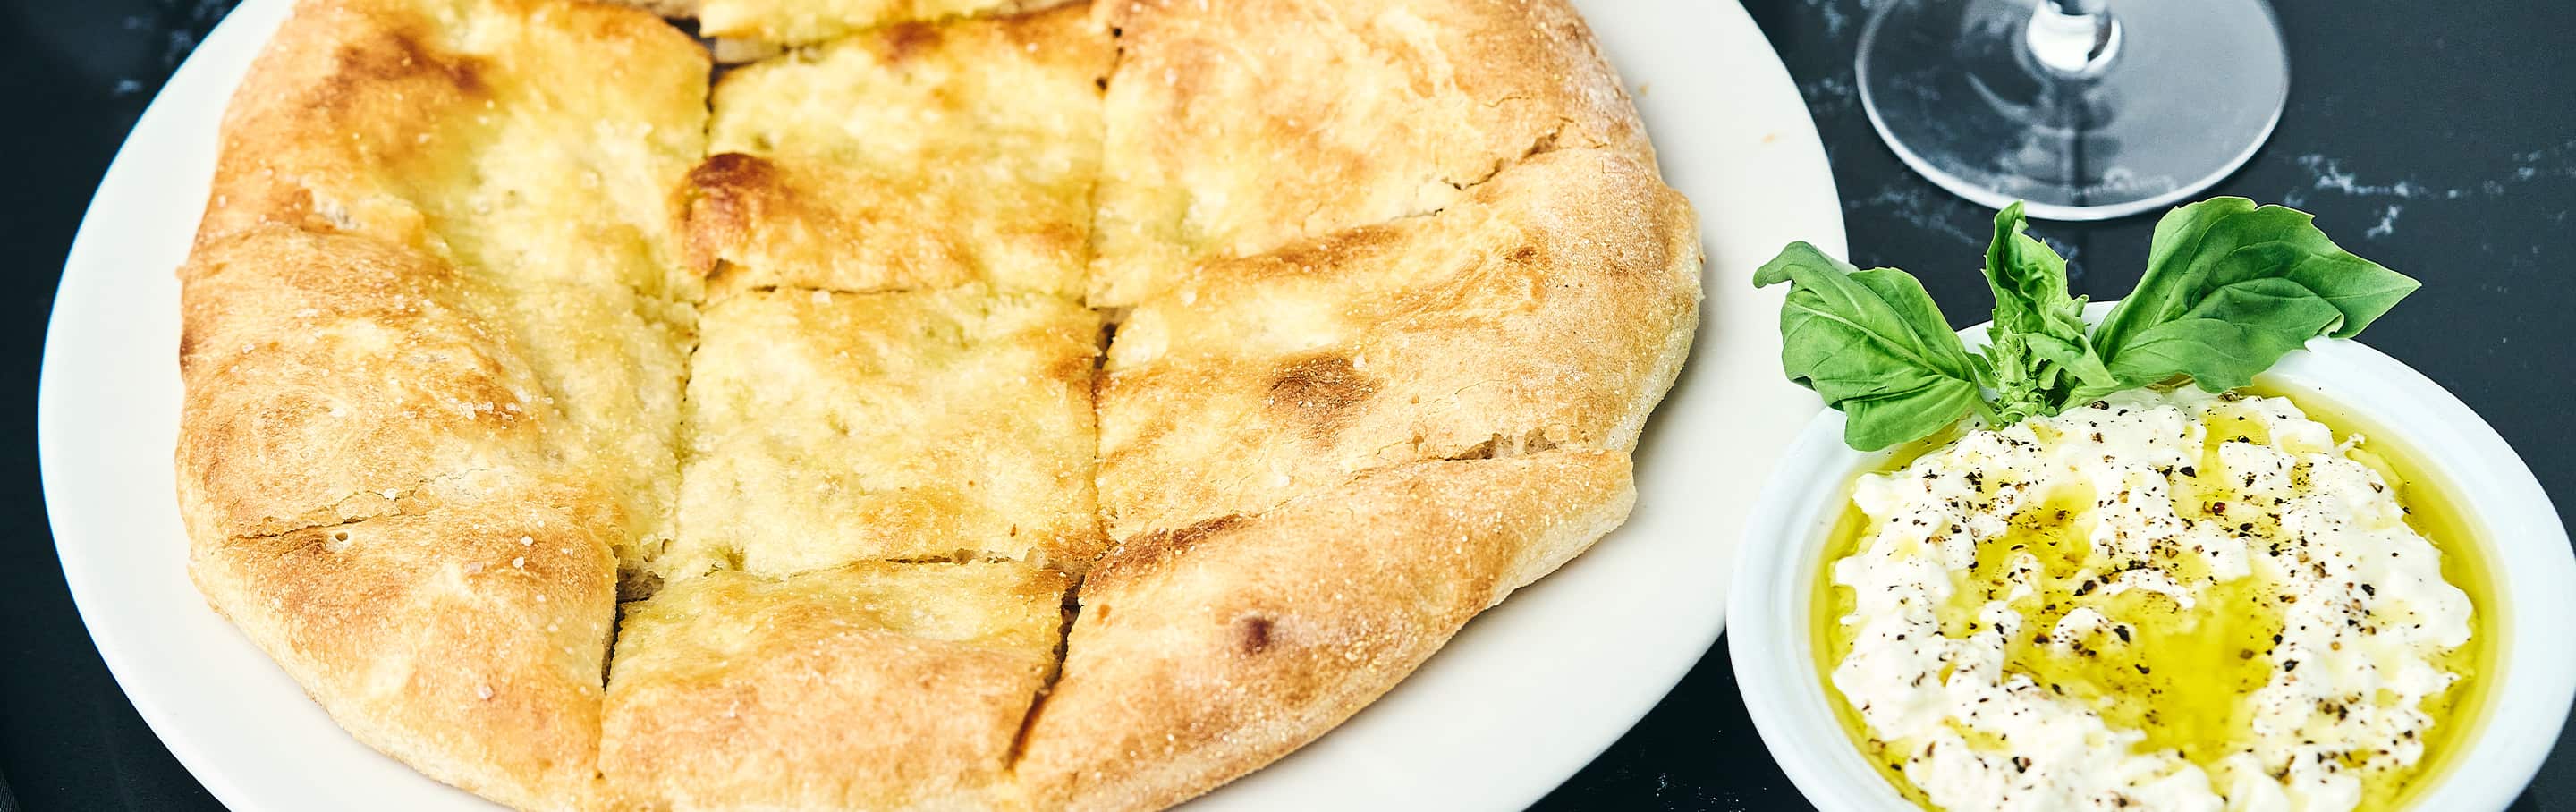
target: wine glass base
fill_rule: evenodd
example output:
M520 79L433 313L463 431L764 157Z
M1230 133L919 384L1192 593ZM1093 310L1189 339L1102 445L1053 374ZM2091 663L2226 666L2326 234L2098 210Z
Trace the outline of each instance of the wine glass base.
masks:
M2060 220L2099 220L2167 206L2214 185L2248 161L2275 128L2287 97L2288 61L2277 22L2264 0L2148 0L2112 3L2109 13L2118 22L2117 46L2103 62L2079 74L2044 68L2024 41L2035 10L2031 0L1882 0L1861 36L1856 67L1860 97L1873 125L1901 160L1945 190L1992 209L2022 200L2029 216Z

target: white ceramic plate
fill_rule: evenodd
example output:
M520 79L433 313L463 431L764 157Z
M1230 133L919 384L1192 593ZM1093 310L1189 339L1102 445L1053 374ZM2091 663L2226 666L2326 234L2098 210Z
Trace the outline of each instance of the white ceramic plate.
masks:
M2502 810L2518 796L2549 753L2576 694L2576 652L2556 623L2576 615L2576 554L2546 492L2512 449L2474 412L2434 382L2394 359L2352 340L2315 339L2257 379L2310 399L2301 405L2315 413L2344 415L2404 436L2392 439L2413 451L2447 495L2465 501L2462 512L2484 537L2475 542L2497 584L2482 611L2502 611L2495 670L2463 751L2441 755L2429 790L2414 796L2411 810ZM1803 431L1763 494L1762 508L1749 522L1733 604L1737 627L1729 645L1740 687L1766 745L1807 798L1828 812L1916 812L1863 757L1838 721L1812 651L1813 586L1824 565L1822 548L1859 472L1885 462L1888 452L1862 454L1843 445L1843 415L1827 411ZM1985 342L1985 325L1960 332L1972 348ZM2095 303L2086 314L2098 322L2110 303Z
M1818 138L1792 82L1749 17L1734 3L1699 0L1578 1L1638 96L1670 181L1699 205L1710 255L1705 325L1688 369L1650 427L1638 457L1641 505L1629 524L1570 566L1477 620L1406 683L1341 728L1299 752L1194 804L1213 809L1511 809L1530 803L1581 768L1653 706L1705 652L1720 632L1735 541L1762 477L1818 403L1777 375L1776 290L1754 293L1747 283L1753 268L1793 238L1843 252L1840 208ZM130 137L93 202L62 277L45 354L39 420L44 484L59 555L85 621L110 668L156 734L221 801L242 810L405 810L489 808L351 740L254 646L208 609L187 580L171 463L179 400L175 267L182 262L207 191L223 102L290 3L252 0L226 19L164 89Z

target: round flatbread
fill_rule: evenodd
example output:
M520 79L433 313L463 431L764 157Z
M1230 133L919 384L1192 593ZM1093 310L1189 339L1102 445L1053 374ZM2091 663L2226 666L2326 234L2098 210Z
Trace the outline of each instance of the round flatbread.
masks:
M1634 498L1628 453L1683 361L1697 322L1701 254L1690 206L1664 184L1621 84L1564 0L1099 0L1096 5L969 0L661 3L764 58L718 72L707 48L649 10L573 0L303 0L252 69L227 115L215 188L183 281L185 402L176 468L202 592L359 739L435 777L518 809L1154 809L1193 798L1319 737L1397 684L1478 613L1571 558L1623 520Z

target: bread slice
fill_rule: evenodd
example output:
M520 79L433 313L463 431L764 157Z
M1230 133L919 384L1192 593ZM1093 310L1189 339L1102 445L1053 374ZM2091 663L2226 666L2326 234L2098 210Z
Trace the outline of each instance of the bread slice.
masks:
M268 503L247 515L229 515L227 534L284 531L322 514L358 517L435 477L500 466L593 478L622 503L617 546L628 561L666 537L677 483L674 444L696 277L684 271L672 226L671 189L703 148L707 59L693 41L656 18L631 9L543 0L310 0L298 6L235 96L187 297L200 343L261 349L213 363L191 379L181 466L197 465L194 485Z
M635 806L663 810L759 809L842 810L985 809L1014 806L1018 797L1005 768L1024 715L1055 667L1069 579L1056 572L1013 563L919 564L864 563L773 579L741 572L720 572L673 582L651 599L628 607L609 684L602 770Z
M1652 153L1627 97L1581 20L1562 0L1321 0L1287 1L1117 0L1106 12L1118 33L1122 61L1109 91L1091 301L1097 307L1128 307L1170 284L1198 259L1257 254L1301 238L1438 210L1515 160L1552 149L1591 147L1621 152L1652 169Z
M189 571L211 605L257 643L353 736L435 778L523 810L584 810L599 790L595 766L603 669L614 611L615 561L601 527L613 527L613 503L586 486L495 471L440 480L405 496L399 509L353 522L265 536L194 535Z
M1696 327L1701 257L1690 208L1647 167L1614 150L1559 150L1514 165L1438 214L1343 231L1246 258L1209 262L1171 289L1139 304L1115 335L1101 389L1101 494L1114 538L1184 526L1210 517L1251 513L1389 464L1449 458L1505 456L1556 447L1626 451L1677 372Z
M674 444L696 277L680 265L669 194L702 148L707 58L687 36L639 10L547 0L305 0L282 25L229 107L212 195L183 282L182 374L186 384L177 457L181 502L199 588L360 739L438 778L522 809L584 809L595 797L598 712L621 555L631 560L668 531L678 472Z
M1257 515L1215 516L1187 527L1127 538L1083 582L1062 674L1030 726L1018 772L1039 809L1136 811L1173 805L1253 770L1321 735L1394 686L1441 646L1470 618L1574 556L1624 519L1635 497L1624 452L1560 449L1506 459L1426 462L1380 469Z
M867 29L947 19L969 15L1000 16L1062 5L1068 0L679 0L692 8L703 36L750 41L776 46L800 46L824 42ZM655 0L669 6L671 0Z
M397 511L413 491L479 470L590 478L618 505L616 543L625 551L639 538L668 537L669 505L677 485L670 427L677 419L685 336L629 289L609 283L520 292L420 251L365 237L266 224L203 243L180 272L183 285L181 368L185 387L177 461L184 514L200 538L272 535Z
M856 36L732 71L715 90L710 157L689 174L687 230L693 266L709 276L716 299L744 289L787 286L858 292L949 287L980 281L1002 288L1077 296L1082 289L1092 194L1099 158L1101 85L1111 59L1110 39L1081 6L1014 17L901 26Z
M396 512L417 490L476 470L545 470L558 432L549 428L546 390L532 368L512 347L491 340L497 330L470 301L477 288L451 264L366 237L321 234L269 225L203 243L180 272L183 288L180 366L185 389L176 458L183 516L198 541L275 535Z
M264 223L370 236L438 256L494 279L613 282L662 300L693 299L694 276L681 269L671 232L670 189L704 150L707 56L690 38L647 13L618 7L553 0L305 0L276 34L228 107L222 152L201 236L214 237Z
M614 540L631 592L648 556L675 536L674 518L680 484L676 427L680 420L683 382L688 378L695 308L642 295L616 282L567 282L525 285L488 300L496 336L526 360L545 390L547 416L554 426L555 463L593 482L619 502L627 528Z
M669 578L725 567L780 576L860 561L1006 558L1080 569L1104 546L1095 516L1091 382L1100 329L1098 316L1065 300L1034 294L998 294L972 287L944 291L841 295L822 291L753 291L708 306L688 397L679 539L654 568Z

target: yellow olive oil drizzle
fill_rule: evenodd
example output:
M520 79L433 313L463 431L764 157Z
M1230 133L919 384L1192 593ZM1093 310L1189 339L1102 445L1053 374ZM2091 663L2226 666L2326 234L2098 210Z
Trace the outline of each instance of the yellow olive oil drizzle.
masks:
M2173 751L2208 771L2250 736L2245 697L2268 680L2274 665L2270 653L2282 616L2267 587L2250 578L2209 585L2196 560L2159 561L2185 583L2201 585L2204 604L2184 612L2165 596L2138 590L2109 595L2085 586L2077 573L2114 571L2120 565L2090 550L2088 514L2094 495L2060 493L2044 509L2022 512L2005 535L1979 543L1977 569L1962 574L1958 598L1940 611L1946 636L1971 634L1975 607L2010 594L2001 576L2010 555L2027 551L2041 562L2040 590L2011 604L2026 620L2006 651L2008 668L2098 711L2112 728L2145 732L2140 751ZM2259 383L2245 393L2289 398L2341 441L2359 431L2368 439L2349 456L2377 470L2407 510L2407 522L2441 552L2443 576L2469 594L2473 608L2470 643L2435 659L2439 666L2463 677L2452 689L2426 701L2423 709L2435 720L2422 762L2403 771L2364 771L2364 812L2398 808L2440 771L2483 714L2485 691L2501 624L2478 532L2439 486L2420 473L2432 470L2394 437L2314 398ZM1857 604L1851 590L1833 585L1830 565L1854 553L1869 528L1867 517L1846 498L1814 580L1814 652L1838 718L1872 763L1908 800L1930 809L1929 799L1902 776L1903 753L1871 737L1854 708L1831 684L1830 673L1852 646L1852 630L1840 622ZM2082 641L2050 641L2040 637L2079 604L2124 622ZM2202 475L2218 476L2216 445L2239 436L2264 443L2259 422L2230 420L2223 411L2209 420ZM1954 429L1895 449L1875 471L1894 472L1958 438ZM2177 479L2187 487L2171 495L2186 517L2209 518L2208 502ZM2048 642L2081 642L2081 648L2050 646Z
M2425 757L2413 770L2394 776L2395 782L2367 786L2361 812L2400 809L2436 784L2491 711L2491 687L2501 651L2490 642L2503 640L2508 622L2490 565L2489 533L2449 495L2458 489L2436 477L2425 455L2405 442L2398 430L2366 421L2324 398L2259 379L2244 393L2291 399L2309 418L2330 427L2338 443L2358 433L2366 439L2347 454L2377 471L2390 487L2406 513L2406 524L2428 539L2441 554L2442 577L2465 592L2472 606L2469 643L2434 659L2437 666L2462 677L2451 689L2425 701L2421 708L2435 721L2425 741Z

